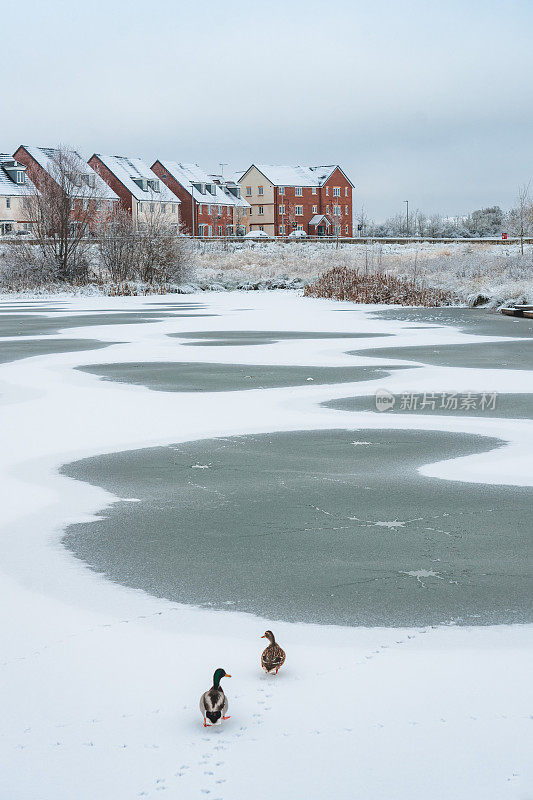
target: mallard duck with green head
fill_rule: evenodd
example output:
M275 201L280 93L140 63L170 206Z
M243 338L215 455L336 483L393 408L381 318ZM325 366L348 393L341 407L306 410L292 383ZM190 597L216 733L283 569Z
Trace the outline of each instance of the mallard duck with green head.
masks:
M227 677L232 677L222 667L215 670L213 677L213 684L211 688L202 694L199 705L203 718L204 727L208 727L207 719L211 725L220 724L222 720L226 720L230 718L226 713L228 709L228 701L220 684L221 679Z
M286 655L284 651L275 640L274 633L268 629L261 638L266 638L269 640L270 644L266 647L261 656L261 665L264 671L268 674L276 674L285 661Z

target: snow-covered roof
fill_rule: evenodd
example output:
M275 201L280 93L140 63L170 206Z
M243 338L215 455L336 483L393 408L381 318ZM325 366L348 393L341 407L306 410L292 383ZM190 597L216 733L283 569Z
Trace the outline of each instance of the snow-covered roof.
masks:
M325 221L327 225L331 225L331 222L326 215L322 214L315 214L311 219L308 225L317 226L320 224L322 220L326 220Z
M0 153L0 196L24 196L29 190L36 191L34 186L26 175L24 184L17 184L10 173L22 170L23 172L27 171L25 167L14 159L11 155ZM12 171L5 170L8 166L12 166Z
M160 162L166 171L191 195L197 203L244 207L249 207L249 203L242 198L238 198L229 191L224 191L223 187L218 185L216 180L220 180L220 176L211 176L202 169L198 164L184 163L172 161L162 160ZM204 194L191 184L196 184L206 187L211 187L211 191L206 190ZM230 183L237 183L231 179Z
M119 200L118 196L82 158L75 150L69 150L78 161L78 166L79 172L83 175L95 175L95 188L99 196L108 200ZM21 145L47 173L53 177L55 169L54 165L54 161L59 151L54 148L46 148L25 145Z
M275 186L310 187L318 187L323 186L335 170L339 169L350 183L351 183L341 168L337 165L315 166L287 166L256 164L252 164L245 172L240 174L239 183L249 170L254 166Z
M225 195L229 200L229 205L232 205L244 208L251 207L248 201L240 195L241 193L241 188L239 182L232 177L225 177L222 175L211 174L210 176L223 191Z
M115 176L138 201L153 199L164 202L180 203L179 199L140 158L132 158L116 155L104 155L97 153L95 155Z

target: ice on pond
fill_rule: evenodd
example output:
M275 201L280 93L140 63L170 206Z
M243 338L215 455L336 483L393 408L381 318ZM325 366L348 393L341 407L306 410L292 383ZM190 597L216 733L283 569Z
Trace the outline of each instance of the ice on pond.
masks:
M415 578L424 588L425 586L424 582L420 579L425 578L436 578L440 580L444 580L442 576L437 572L433 570L419 569L420 570L401 571L401 573Z

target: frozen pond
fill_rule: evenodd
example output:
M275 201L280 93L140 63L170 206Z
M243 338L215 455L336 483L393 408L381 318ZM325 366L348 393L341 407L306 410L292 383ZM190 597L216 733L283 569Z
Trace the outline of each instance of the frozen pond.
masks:
M482 438L437 433L361 431L291 433L218 439L84 460L65 469L64 474L100 485L121 497L136 497L141 503L116 503L95 523L71 527L64 541L77 556L114 579L169 599L252 612L274 619L357 625L417 625L447 623L487 624L530 621L530 576L521 554L526 551L533 494L529 488L490 487L426 478L416 471L425 462L491 449L500 443Z
M281 746L287 765L282 793L295 798L330 797L332 774L339 797L398 798L423 797L519 798L531 784L528 704L531 642L530 549L533 475L532 372L523 368L532 340L529 324L478 310L377 309L300 297L299 293L258 291L143 297L7 298L0 306L1 533L0 547L2 622L2 798L28 798L94 800L160 796L243 800L273 794L268 780L257 782L266 762L278 760ZM204 730L196 702L219 664L229 670L230 719L218 729ZM278 677L264 676L259 667L260 633L271 627L288 656ZM314 697L311 713L302 716L302 698ZM412 395L420 404L403 408L403 399Z
M522 559L531 533L532 489L430 478L419 471L426 464L501 448L501 440L452 431L364 429L364 415L359 430L301 431L217 438L85 459L63 468L63 473L139 502L115 503L95 522L71 526L63 542L77 557L114 580L172 600L251 612L270 618L348 625L489 624L531 621L529 576ZM478 341L404 346L388 332L351 330L341 332L254 330L223 328L166 334L176 339L176 358L190 346L239 349L239 356L262 345L280 346L295 340L312 349L343 339L344 353L374 360L374 365L333 366L239 363L207 361L131 361L78 367L102 378L166 392L240 392L252 389L369 383L395 375L425 375L423 364L460 369L527 369L532 360L532 326L491 313L465 309L394 309L372 314L376 319L416 322L422 335L451 325L469 335L506 337L503 341ZM531 393L500 393L489 408L403 408L398 404L394 413L403 417L429 415L530 419ZM325 400L323 409L376 414L374 396L360 389L357 395ZM383 358L417 362L413 367L384 364ZM349 350L349 339L364 339L365 349ZM393 341L386 349L378 345L381 335Z
M216 392L304 385L312 382L318 384L365 381L387 376L398 367L383 368L371 367L318 367L247 365L210 363L164 362L153 363L147 362L123 364L104 364L80 369L110 380L146 386L151 389L162 391L197 392Z

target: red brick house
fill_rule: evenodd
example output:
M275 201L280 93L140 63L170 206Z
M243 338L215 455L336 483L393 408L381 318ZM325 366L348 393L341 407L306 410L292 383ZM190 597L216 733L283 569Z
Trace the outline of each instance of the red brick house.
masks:
M73 182L70 188L71 192L72 202L70 213L73 225L78 224L92 228L101 217L102 213L110 213L118 206L119 200L117 195L75 151L65 150L69 160L69 167L74 166L75 178L71 176ZM25 166L30 180L38 189L42 189L50 180L57 185L60 176L59 161L62 153L57 149L21 145L12 157Z
M249 203L240 197L240 188L234 181L226 181L220 176L210 176L196 164L184 164L180 162L157 160L152 166L152 170L181 201L181 218L184 232L190 235L208 237L216 237L232 235L238 232L246 232L248 228Z
M155 214L161 220L173 227L178 233L180 222L180 200L140 158L130 158L125 156L93 154L89 160L89 164L113 190L119 196L121 207L130 213L135 223L141 226L153 219Z
M332 236L353 237L353 218L352 193L354 185L338 165L320 166L282 166L254 164L239 177L243 197L251 204L250 230L260 229L273 236L284 236L295 230L303 231L310 236Z

